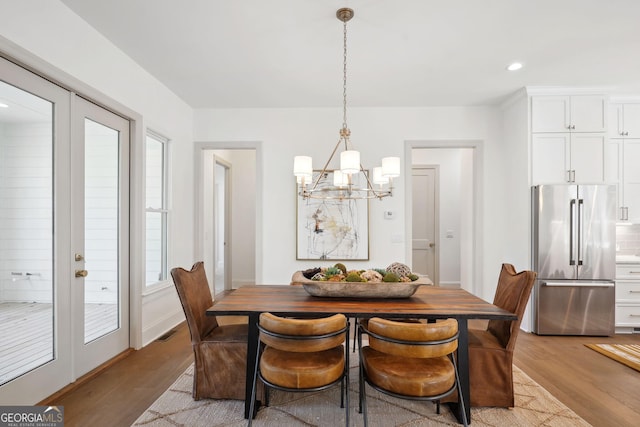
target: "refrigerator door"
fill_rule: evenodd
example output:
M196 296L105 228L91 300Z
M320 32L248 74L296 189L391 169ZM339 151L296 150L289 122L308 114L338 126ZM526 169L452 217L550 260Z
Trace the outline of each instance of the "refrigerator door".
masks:
M613 335L614 331L615 309L615 283L606 281L596 282L552 281L538 280L534 289L536 296L536 306L534 324L535 332L540 335L582 335L605 336Z
M533 242L534 246L533 250L534 264L539 278L550 279L577 279L577 233L578 229L577 214L577 185L541 185L533 188L533 213L534 217Z
M616 231L615 227L616 209L616 187L612 185L579 185L578 190L578 207L579 225L577 249L578 279L593 280L613 280L615 276L615 247Z

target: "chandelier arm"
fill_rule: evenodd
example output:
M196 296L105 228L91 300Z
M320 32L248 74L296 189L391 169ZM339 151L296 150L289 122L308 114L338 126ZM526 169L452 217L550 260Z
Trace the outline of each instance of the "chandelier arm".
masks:
M322 177L327 171L327 169L330 163L339 147L341 142L342 142L342 139L339 139L338 142L334 148L329 158L323 167L322 170L314 182L313 187L312 185L311 191L315 190L317 187Z

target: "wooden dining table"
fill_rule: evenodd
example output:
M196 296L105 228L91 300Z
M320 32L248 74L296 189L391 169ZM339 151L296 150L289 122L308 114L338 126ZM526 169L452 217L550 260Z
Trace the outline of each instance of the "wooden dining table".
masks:
M303 317L313 317L341 313L350 318L360 318L383 317L433 319L454 318L458 320L459 330L457 359L461 385L460 392L464 400L467 420L471 421L470 406L469 364L468 347L468 319L486 319L517 320L517 315L502 309L462 289L432 286L422 286L409 298L349 298L317 297L309 295L302 286L282 285L256 285L241 287L220 297L216 296L214 303L205 313L211 316L237 315L248 316L249 321L247 362L246 373L245 418L249 418L253 375L258 348L258 324L260 313L269 312L280 316ZM452 403L457 420L462 423L462 413L460 404Z

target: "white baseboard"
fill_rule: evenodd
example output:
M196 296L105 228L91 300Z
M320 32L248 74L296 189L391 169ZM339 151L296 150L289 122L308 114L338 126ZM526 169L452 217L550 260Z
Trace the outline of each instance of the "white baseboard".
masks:
M181 310L169 314L150 325L142 331L142 343L143 347L147 345L168 331L172 328L185 321L185 317L184 312Z

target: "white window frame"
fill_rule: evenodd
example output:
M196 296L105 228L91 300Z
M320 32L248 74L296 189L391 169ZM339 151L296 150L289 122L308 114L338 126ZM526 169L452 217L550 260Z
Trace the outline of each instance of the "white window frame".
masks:
M150 139L154 141L162 144L162 172L161 183L162 187L161 194L161 206L147 206L146 194L147 188L147 178L145 173L145 265L145 273L144 288L148 290L161 283L167 283L169 279L169 263L168 256L169 252L168 243L169 240L168 235L170 215L169 202L169 173L170 169L169 164L169 153L170 139L154 131L147 129L145 137L145 164L146 166L147 149L147 145ZM148 281L147 276L146 257L147 259L146 236L147 232L146 217L147 213L161 213L161 277L157 280Z

